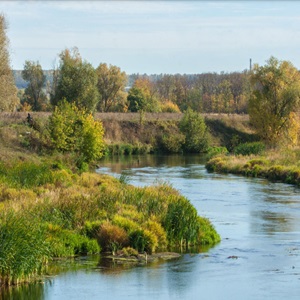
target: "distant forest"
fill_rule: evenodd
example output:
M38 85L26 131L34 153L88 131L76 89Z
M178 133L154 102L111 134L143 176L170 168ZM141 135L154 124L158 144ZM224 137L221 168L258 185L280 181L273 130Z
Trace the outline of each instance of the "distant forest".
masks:
M247 113L247 109L250 92L249 70L244 72L222 73L183 74L177 74L173 75L167 74L154 74L150 75L144 74L132 74L127 76L126 92L130 91L131 88L137 86L140 88L146 85L148 91L152 98L154 97L160 101L169 101L177 105L181 111L185 111L189 107L196 111L206 113ZM13 70L15 82L18 89L25 89L28 84L22 77L22 70ZM53 80L53 70L43 70L46 77L45 85L51 85Z

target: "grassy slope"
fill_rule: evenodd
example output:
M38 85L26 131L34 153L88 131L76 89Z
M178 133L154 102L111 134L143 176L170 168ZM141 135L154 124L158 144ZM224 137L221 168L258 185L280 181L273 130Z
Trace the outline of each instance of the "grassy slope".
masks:
M105 130L105 139L107 143L136 143L138 142L147 144L152 142L165 132L174 135L178 133L177 125L183 115L176 113L146 113L142 115L138 113L95 113L95 120L102 120ZM33 130L27 126L26 121L27 112L20 112L16 113L0 113L0 159L4 160L6 159L35 160L35 151L38 146L32 147L28 147L28 139L34 139ZM212 136L212 143L217 146L224 145L229 148L232 146L233 140L244 141L242 142L254 140L254 136L249 125L249 120L247 115L235 115L214 114L210 115L204 115L210 132ZM46 112L34 112L30 114L34 117L33 118L43 125L47 120L50 114Z

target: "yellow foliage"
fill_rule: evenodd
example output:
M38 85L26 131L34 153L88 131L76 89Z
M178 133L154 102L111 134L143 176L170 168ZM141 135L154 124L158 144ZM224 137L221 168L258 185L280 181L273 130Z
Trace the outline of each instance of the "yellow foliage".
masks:
M162 105L161 103L161 108L162 112L166 112L179 113L181 112L180 109L177 104L176 104L169 100L165 101Z
M288 145L295 146L298 144L299 133L300 127L300 119L299 115L293 112L291 112L289 118L289 125L287 130L287 134L288 140L289 141Z

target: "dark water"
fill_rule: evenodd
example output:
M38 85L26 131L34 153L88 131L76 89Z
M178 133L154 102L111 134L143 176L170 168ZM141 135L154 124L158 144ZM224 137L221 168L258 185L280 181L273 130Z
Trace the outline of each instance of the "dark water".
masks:
M43 284L31 285L2 294L2 299L140 299L249 299L300 299L300 190L292 186L278 183L271 183L265 180L207 173L204 167L202 157L194 156L187 157L181 156L164 157L160 156L146 156L108 162L103 162L98 171L120 177L121 172L127 175L130 183L136 185L148 185L158 181L169 182L183 194L190 199L201 215L210 219L222 237L221 243L205 252L194 254L185 254L180 259L170 262L153 264L145 266L123 268L117 265L107 265L97 257L81 258L77 264L73 264L54 278L48 280Z

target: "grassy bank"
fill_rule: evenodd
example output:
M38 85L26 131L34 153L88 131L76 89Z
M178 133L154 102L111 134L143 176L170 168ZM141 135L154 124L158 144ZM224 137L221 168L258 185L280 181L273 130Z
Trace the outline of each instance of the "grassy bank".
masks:
M30 280L46 271L47 261L55 257L63 257L107 251L113 253L120 251L131 254L136 252L145 252L150 253L176 246L187 247L194 245L213 245L221 239L208 220L200 217L190 202L169 185L163 184L151 187L139 188L127 185L123 179L118 180L111 177L92 173L75 174L65 168L61 168L56 164L49 165L41 164L36 164L25 162L8 167L2 163L0 167L0 271L0 285L10 285Z
M50 115L49 113L32 113L35 123L35 127L30 127L26 122L27 113L0 113L0 286L29 281L43 274L47 268L47 262L54 257L62 257L107 251L114 253L120 251L128 255L145 251L149 253L174 247L189 247L193 245L213 245L221 239L209 221L199 216L190 202L170 186L165 184L144 188L137 188L126 184L126 178L117 179L92 173L79 173L74 166L74 157L72 153L64 154L47 150L42 133ZM94 118L102 120L105 130L105 140L111 153L118 154L146 153L160 149L166 150L166 142L175 148L178 135L178 124L183 114L118 114L96 114ZM232 143L238 140L250 140L253 136L248 124L247 116L221 115L207 115L213 145L221 145L225 139Z
M30 127L26 122L26 113L6 114L2 112L0 122L0 287L36 279L47 271L47 261L57 257L66 257L106 251L113 253L121 251L128 255L144 251L150 253L175 247L189 247L193 245L213 245L221 239L209 221L199 216L191 203L170 186L163 184L145 188L136 188L127 184L123 177L119 180L93 173L78 173L74 165L74 157L72 153L64 154L47 150L44 144L42 132L49 117L48 113L32 114L37 127ZM118 122L127 138L137 132L150 140L163 128L174 131L173 120L157 121L130 120L125 124ZM115 152L123 151L132 154L133 144L115 146ZM117 133L108 122L106 131L108 136ZM140 150L149 147L151 143L137 141ZM114 137L114 141L126 142L128 140Z
M106 153L113 155L122 155L139 154L159 152L168 153L177 153L182 151L182 144L184 137L179 128L179 123L184 114L171 113L153 114L147 113L143 114L137 113L95 113L95 119L103 121L104 133L104 138L106 146ZM29 127L26 121L27 113L21 112L16 113L0 113L0 159L4 161L27 161L38 162L42 157L51 153L46 151L49 144L43 137L50 113L42 112L35 112L31 114L37 124L35 128ZM213 114L211 115L204 115L209 133L209 144L212 146L226 146L228 150L233 149L239 143L255 140L255 136L250 128L248 116L244 115L235 115ZM68 159L70 165L75 164L76 157L69 154L67 158L64 154L64 160ZM53 153L57 156L56 161L62 155Z
M240 155L217 156L208 161L206 165L207 170L214 172L238 174L246 176L266 178L271 181L276 181L300 186L300 149L281 149L280 151L278 150L271 150L267 151L262 155L249 155L244 156Z

